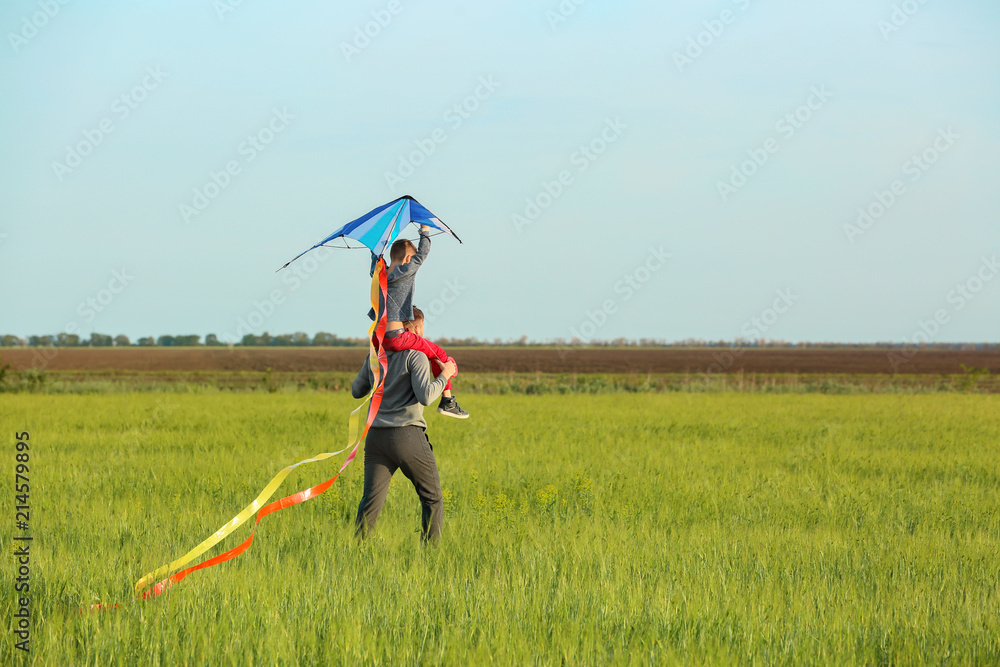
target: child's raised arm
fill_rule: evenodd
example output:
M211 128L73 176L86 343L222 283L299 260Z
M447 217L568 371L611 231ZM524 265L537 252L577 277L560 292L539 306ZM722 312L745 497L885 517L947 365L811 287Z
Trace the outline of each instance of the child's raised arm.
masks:
M400 264L395 267L394 272L398 272L397 279L401 277L410 275L416 272L429 253L431 245L430 236L430 228L424 225L420 226L420 239L416 253L411 257L410 261L404 264Z

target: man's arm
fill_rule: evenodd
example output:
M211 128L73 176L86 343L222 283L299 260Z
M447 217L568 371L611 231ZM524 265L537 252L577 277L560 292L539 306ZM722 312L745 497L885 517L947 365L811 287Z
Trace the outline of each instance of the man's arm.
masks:
M417 353L407 354L408 371L410 375L412 390L418 402L425 406L429 405L441 395L447 383L450 376L442 372L435 380L432 375L429 361L423 354Z
M366 357L363 365L352 384L352 396L356 399L364 398L371 391L373 378L369 364L369 359Z

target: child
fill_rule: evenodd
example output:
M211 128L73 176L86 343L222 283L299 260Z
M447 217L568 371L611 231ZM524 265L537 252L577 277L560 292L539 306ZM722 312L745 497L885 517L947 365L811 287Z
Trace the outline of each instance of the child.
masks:
M411 349L424 353L432 363L434 377L439 376L441 364L452 360L444 349L423 338L423 313L412 305L416 272L430 251L430 227L421 225L419 247L415 248L410 240L395 240L390 249L390 264L387 270L387 323L384 344L387 350L396 351ZM437 410L442 415L462 419L469 418L469 413L462 409L452 394L452 388L450 378Z
M395 350L412 349L424 353L432 363L432 372L435 378L440 374L443 364L449 361L457 365L455 361L443 348L424 338L424 314L419 308L413 306L413 319L403 323L405 331L400 333L395 338L385 338L386 349ZM462 419L468 418L469 413L459 407L457 401L452 394L451 379L449 379L442 394L442 398L437 411L443 415Z

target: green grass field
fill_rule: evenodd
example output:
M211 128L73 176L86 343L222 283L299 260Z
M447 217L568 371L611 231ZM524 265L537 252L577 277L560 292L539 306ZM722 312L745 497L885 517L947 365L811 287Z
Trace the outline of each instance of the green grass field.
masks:
M28 656L14 650L11 632L4 637L0 664L29 661L39 664L539 664L1000 664L1000 396L971 394L846 396L741 394L469 395L462 398L473 419L456 423L427 412L445 494L445 534L437 548L422 548L418 540L419 506L408 481L397 473L375 537L358 544L351 525L362 487L360 458L324 496L264 519L251 550L232 562L194 574L155 600L132 601L132 586L143 574L187 551L234 515L284 465L344 446L347 414L355 403L343 394L305 392L294 394L11 394L0 396L6 495L5 543L13 552L15 432L30 430L32 640ZM317 484L334 474L340 459L298 468L275 497ZM3 612L8 623L14 612L14 560L5 558ZM234 546L250 532L247 524L209 554ZM96 602L123 604L113 611L79 613Z

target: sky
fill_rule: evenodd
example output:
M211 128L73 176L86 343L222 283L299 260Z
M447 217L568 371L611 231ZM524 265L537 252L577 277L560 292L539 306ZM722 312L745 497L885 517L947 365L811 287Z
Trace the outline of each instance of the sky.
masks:
M997 214L1000 83L1000 6L993 0L818 1L732 0L659 3L597 0L485 3L393 0L346 3L213 0L112 3L10 0L0 7L0 273L0 334L123 333L131 338L191 333L235 340L245 333L329 332L359 338L367 331L369 260L365 251L320 250L279 273L275 269L346 222L400 195L411 194L453 229L462 241L438 235L416 282L415 303L428 314L427 336L549 340L624 338L868 342L996 342L1000 333L1000 229Z

